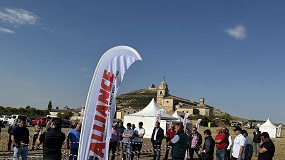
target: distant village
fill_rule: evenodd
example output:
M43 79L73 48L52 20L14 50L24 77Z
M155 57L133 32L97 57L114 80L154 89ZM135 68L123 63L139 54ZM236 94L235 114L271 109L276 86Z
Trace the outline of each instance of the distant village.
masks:
M185 116L184 115L185 113L189 113L191 115L200 115L208 117L213 117L213 110L214 108L206 104L205 103L205 98L200 98L200 102L195 102L194 99L186 99L171 95L169 93L168 85L164 79L160 84L158 88L154 85L153 84L149 86L148 90L151 91L156 92L156 97L154 97L156 100L157 105L164 110L167 114L172 115L176 110L178 114ZM121 109L117 110L116 114L116 118L119 119L123 119L125 115L131 114L135 113L139 111L138 109L134 109L133 106L128 106ZM122 108L119 105L118 108Z

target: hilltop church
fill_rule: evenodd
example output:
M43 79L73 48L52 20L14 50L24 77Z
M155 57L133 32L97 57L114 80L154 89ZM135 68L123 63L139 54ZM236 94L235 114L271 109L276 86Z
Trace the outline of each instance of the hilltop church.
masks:
M157 89L153 83L150 87L149 85L149 90L157 90L157 94L156 101L157 103L165 112L170 113L176 111L180 113L188 113L191 115L201 115L211 117L213 116L213 107L210 106L205 104L205 100L204 98L200 98L200 102L195 102L194 99L185 99L171 95L169 94L168 85L164 79L160 84L158 88Z

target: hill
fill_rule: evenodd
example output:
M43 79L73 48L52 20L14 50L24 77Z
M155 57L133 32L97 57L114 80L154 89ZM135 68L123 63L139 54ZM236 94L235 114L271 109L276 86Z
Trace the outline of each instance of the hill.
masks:
M156 90L141 89L139 90L135 90L128 93L122 94L118 96L117 97L116 99L117 109L121 109L131 107L135 109L141 110L142 109L149 104L149 103L152 99L153 98L157 99L156 98L157 93Z
M143 89L138 89L140 90L135 90L128 93L122 94L118 96L117 95L116 101L117 105L117 109L122 109L126 108L131 107L135 109L140 110L147 106L150 101L154 98L156 99L157 93L157 91L155 90ZM215 117L219 117L227 115L227 113L223 112L220 110L216 108L214 108L214 115Z

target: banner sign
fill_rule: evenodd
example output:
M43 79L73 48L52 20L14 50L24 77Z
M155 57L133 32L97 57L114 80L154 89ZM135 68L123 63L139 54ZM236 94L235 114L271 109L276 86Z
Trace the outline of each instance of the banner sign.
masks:
M184 129L185 132L187 125L187 120L190 115L189 113L186 113L184 117L183 123Z
M197 132L198 130L199 132L199 129L200 123L202 119L198 119L196 123Z
M277 137L281 137L282 135L281 136L282 129L282 125L280 124L277 129Z
M138 60L142 60L138 52L132 48L127 46L119 46L112 48L103 54L99 61L95 70L88 94L85 107L83 120L80 139L79 145L78 160L104 160L108 159L109 145L110 135L116 108L115 100L116 94L121 83L124 75L126 71L134 62Z
M160 110L157 110L156 114L156 118L155 123L158 122L162 121L161 120L162 112L164 112L163 109L158 109Z

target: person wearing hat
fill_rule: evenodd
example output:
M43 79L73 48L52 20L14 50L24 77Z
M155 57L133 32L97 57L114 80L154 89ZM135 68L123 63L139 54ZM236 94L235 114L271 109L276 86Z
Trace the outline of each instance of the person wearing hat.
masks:
M232 160L242 160L242 155L244 150L245 142L246 141L245 137L241 134L242 130L238 125L234 130L234 131L236 135L235 139L234 139L232 155Z

